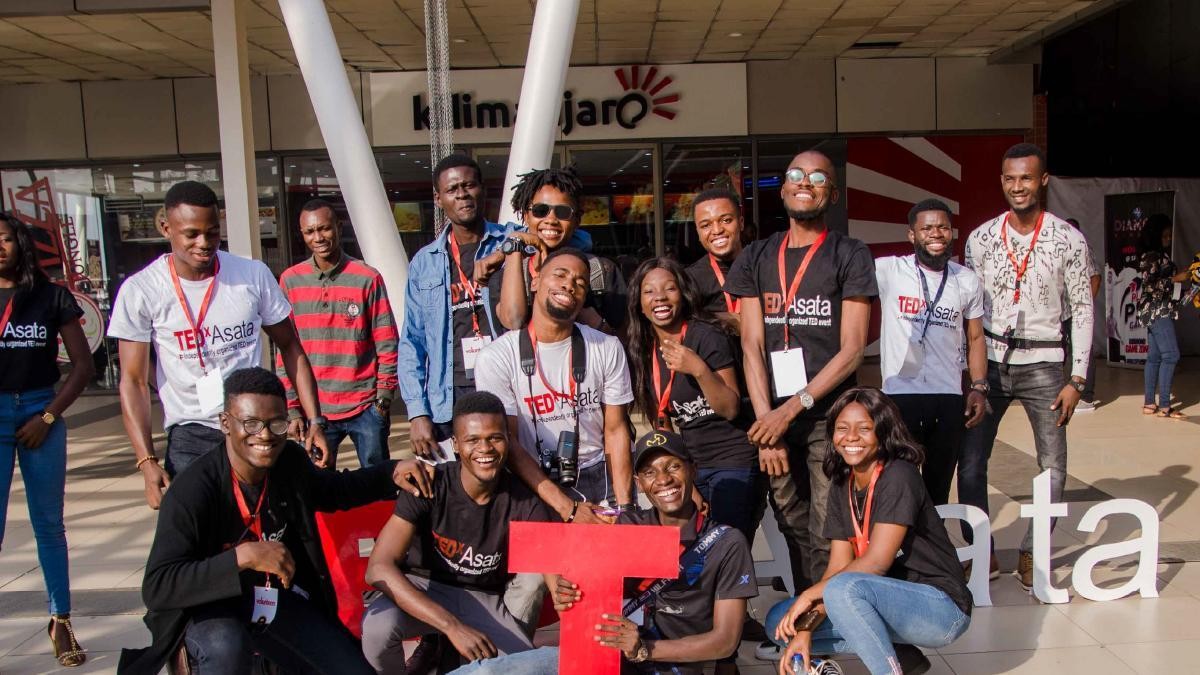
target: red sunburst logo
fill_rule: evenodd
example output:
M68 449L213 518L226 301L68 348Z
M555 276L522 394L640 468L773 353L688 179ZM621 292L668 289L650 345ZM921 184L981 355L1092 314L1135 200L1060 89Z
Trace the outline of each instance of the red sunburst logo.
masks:
M663 106L678 102L680 98L678 93L659 94L674 81L670 76L664 76L656 81L658 74L658 68L653 66L649 67L642 78L640 66L635 65L628 68L619 68L615 70L616 77L625 91L640 90L644 92L653 105L651 112L668 120L673 120L678 112Z

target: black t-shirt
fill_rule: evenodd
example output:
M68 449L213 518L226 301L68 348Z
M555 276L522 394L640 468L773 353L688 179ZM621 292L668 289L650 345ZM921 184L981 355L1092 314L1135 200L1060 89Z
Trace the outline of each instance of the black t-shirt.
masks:
M266 501L259 510L262 535L261 541L280 542L288 549L296 566L292 588L305 596L320 589L316 573L303 546L297 527L292 527L279 515L287 512L279 506L280 497L278 493L271 491L269 481L265 484L268 491ZM263 490L264 484L253 485L236 480L237 488L241 491L249 513L254 513ZM254 587L264 585L267 576L262 572L247 570L238 573L244 594L251 595ZM233 546L243 542L260 540L239 520L236 532L231 531L226 538ZM235 501L232 512L240 514ZM231 502L237 499L232 495L228 495ZM274 585L280 580L272 579Z
M902 525L908 528L900 550L887 574L888 577L932 586L945 592L964 613L970 615L972 602L956 552L929 496L917 467L907 461L896 460L887 464L878 479L872 503L871 524L882 523ZM824 536L832 540L849 540L855 536L846 482L834 482L830 487ZM864 506L867 489L856 494L857 503Z
M730 309L721 283L714 273L710 260L711 256L707 253L685 269L686 272L696 286L701 298L701 307L711 314L730 313ZM733 262L717 259L718 267L727 279ZM728 300L736 300L735 296L730 295Z
M676 372L666 412L675 428L683 438L700 468L745 468L757 466L757 452L747 438L748 423L740 417L731 422L715 412L694 377ZM739 366L729 337L711 325L701 321L692 321L687 324L687 331L682 344L695 351L714 372ZM659 387L665 387L672 373L662 360L661 353L656 347L654 357L659 361L660 377Z
M454 345L453 357L454 386L459 387L474 388L474 375L473 368L467 370L463 353L463 339L475 336L473 316L478 323L480 335L486 338L497 336L503 332L503 327L497 319L492 326L489 322L488 315L484 308L484 303L481 297L471 297L462 283L460 273L474 285L473 277L475 256L479 243L460 244L460 260L454 260L452 248L447 241L447 252L450 259L450 283L452 322ZM492 307L492 316L495 317L495 306L498 301L499 296L489 278L489 291Z
M462 469L459 461L438 465L433 482L433 495L431 499L415 497L403 491L398 494L395 515L414 524L418 533L402 566L404 570L445 584L491 592L502 592L509 577L507 570L508 523L512 521L550 522L554 520L545 504L522 483L506 470L502 472L496 492L487 504L478 504L465 493L460 474Z
M787 315L790 347L803 347L804 366L810 382L840 349L842 300L851 297L875 297L878 293L873 259L865 243L831 230L814 257L797 291ZM750 244L735 261L726 280L725 290L738 297L758 297L762 305L764 320L764 341L768 377L772 377L770 353L783 349L784 329L783 296L786 288L781 291L778 264L778 250L787 235L787 230ZM856 377L852 374L834 390L817 402L814 409L802 412L802 418L822 418L840 393L856 384ZM786 265L785 284L789 287L810 246L786 249L785 260ZM773 404L778 405L784 399L775 399Z
M72 294L62 286L48 282L39 282L26 295L18 299L0 338L0 391L15 392L51 387L60 379L60 372L57 364L58 338L61 326L80 317L82 312ZM8 308L16 295L16 289L0 289L0 315Z
M712 631L714 608L717 600L752 598L759 594L750 547L740 531L729 527L703 556L701 573L692 585L688 585L685 579L679 579L663 589L653 601L653 626L659 638L679 639ZM698 537L702 537L719 524L706 517L698 534L696 524L697 513L689 523L680 529L681 549L687 549ZM643 525L661 525L654 508L623 513L618 520L620 524ZM700 675L703 671L704 662L672 664L652 664L657 667L639 672L674 672L683 675ZM626 597L638 597L637 582L627 584Z

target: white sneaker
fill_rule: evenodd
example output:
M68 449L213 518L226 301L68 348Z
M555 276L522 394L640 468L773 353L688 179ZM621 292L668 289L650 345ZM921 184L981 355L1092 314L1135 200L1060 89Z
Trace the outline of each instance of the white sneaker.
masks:
M1095 401L1080 400L1075 408L1075 412L1092 412L1096 410L1097 406L1097 402Z
M755 655L756 659L764 661L780 661L782 654L782 648L768 640L758 644L755 650Z

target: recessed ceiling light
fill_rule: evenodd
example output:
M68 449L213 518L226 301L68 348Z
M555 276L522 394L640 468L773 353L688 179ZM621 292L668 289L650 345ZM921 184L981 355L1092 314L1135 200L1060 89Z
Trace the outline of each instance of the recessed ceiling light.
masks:
M742 37L744 33L738 32L730 32L729 34L728 32L728 37L735 38Z
M467 42L468 41L464 38L453 38L452 41L453 43L462 44Z

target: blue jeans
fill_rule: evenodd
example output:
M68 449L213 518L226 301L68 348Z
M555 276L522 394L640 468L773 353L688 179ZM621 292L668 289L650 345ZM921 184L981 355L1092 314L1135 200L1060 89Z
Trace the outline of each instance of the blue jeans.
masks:
M256 651L286 672L305 673L341 673L374 675L374 671L365 660L356 640L335 618L319 611L308 601L291 591L280 589L276 615L271 625L254 626L249 621L252 607L250 597L238 597L188 609L189 619L183 637L192 674L249 675L253 670L254 655Z
M555 647L542 647L536 649L470 663L452 671L452 675L557 675L559 671L558 667L559 649Z
M766 477L756 468L711 468L698 470L694 486L709 504L712 518L717 522L731 526L742 532L748 543L752 543L756 531L765 509L767 485Z
M855 653L873 675L901 673L892 643L908 644L930 648L939 648L951 644L968 629L970 618L942 591L932 586L864 573L844 572L832 577L826 584L823 597L828 617L812 634L812 651L816 654ZM774 605L769 612L765 624L766 633L782 647L787 644L774 639L775 631L794 600L789 598Z
M1165 408L1170 406L1170 396L1174 370L1180 358L1180 351L1176 334L1174 320L1168 317L1163 317L1153 321L1147 330L1148 353L1144 371L1144 401L1146 405L1154 405L1156 389L1158 396L1158 406Z
M0 393L0 545L3 541L6 517L15 461L19 460L31 521L37 544L38 558L49 597L50 614L68 614L71 610L67 545L63 515L64 505L67 429L61 418L51 426L42 444L37 448L27 448L15 440L16 431L28 420L44 411L55 395L53 387L15 393Z
M225 437L222 430L196 423L172 424L167 430L167 448L164 469L172 480L185 470L191 463L214 448L225 444Z
M353 417L329 421L324 428L325 437L331 449L336 449L348 435L352 439L361 467L373 466L389 459L388 437L389 433L388 419L383 416L374 405L371 405Z
M982 423L965 431L957 470L959 502L977 507L988 513L987 469L1001 419L1014 400L1022 405L1031 423L1039 471L1051 470L1051 501L1060 503L1067 475L1067 445L1066 426L1057 426L1058 411L1049 409L1065 384L1062 362L1048 362L1019 365L1003 364L988 360L989 403L994 411L986 415ZM1032 548L1032 520L1018 550L1028 553ZM961 528L967 541L972 542L973 532L964 520Z

